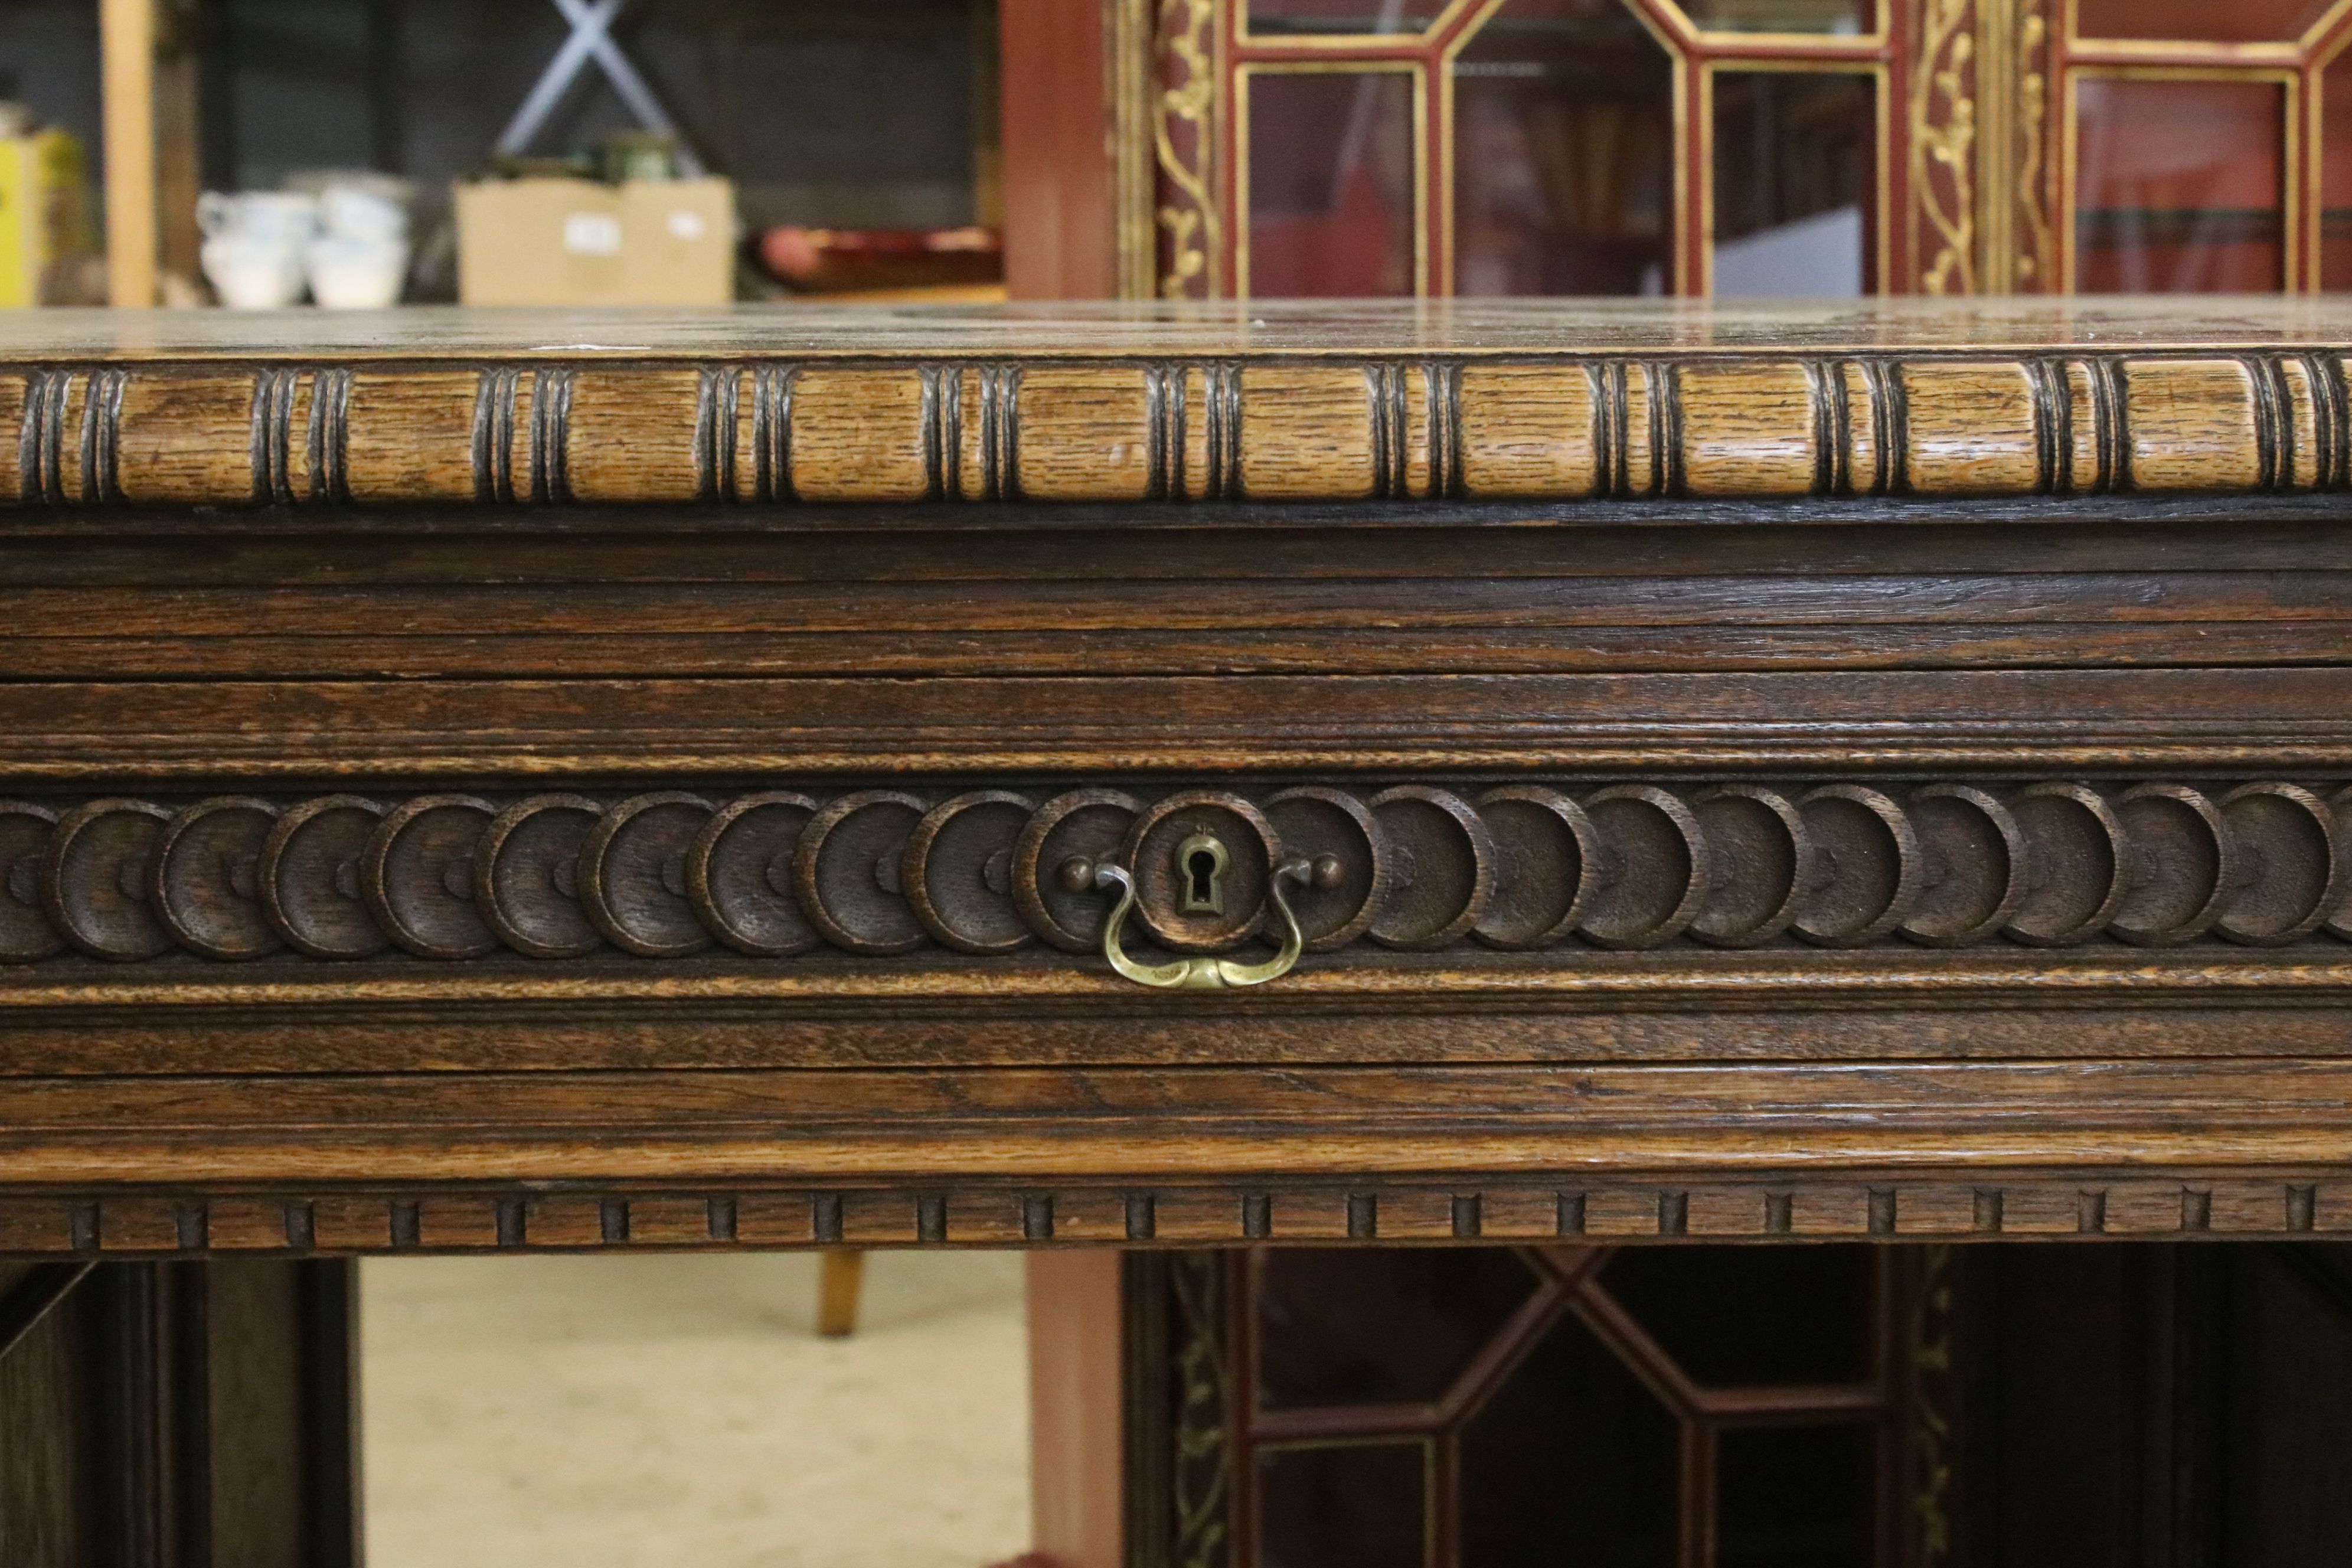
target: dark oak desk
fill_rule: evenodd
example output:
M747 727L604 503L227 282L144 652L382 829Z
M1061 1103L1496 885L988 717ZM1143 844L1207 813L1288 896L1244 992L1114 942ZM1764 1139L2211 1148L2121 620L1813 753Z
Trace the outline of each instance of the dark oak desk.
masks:
M558 1247L2351 1234L2351 649L2352 308L2302 300L1736 310L1448 306L664 316L17 316L0 331L0 1248L30 1262Z

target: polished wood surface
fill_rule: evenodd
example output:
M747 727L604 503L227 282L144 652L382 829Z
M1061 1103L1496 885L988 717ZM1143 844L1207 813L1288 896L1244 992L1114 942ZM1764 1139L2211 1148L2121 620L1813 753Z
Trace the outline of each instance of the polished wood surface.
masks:
M1254 320L1216 311L399 318L404 342L317 316L318 342L271 321L94 316L7 353L121 395L122 420L41 416L40 462L263 474L258 504L39 505L0 520L0 1253L90 1256L523 1247L2317 1233L2352 1229L2346 1001L2352 996L2346 446L2308 400L2336 385L2337 307L2237 304L2202 322L2142 303L1769 313L1352 308ZM1090 435L959 471L995 476L1003 500L750 506L697 489L722 443L625 442L770 352L827 362L835 447L793 437L798 469L880 486L929 357L1053 415L1049 377L1124 375L1123 356L1235 365L1276 399L1243 416L1240 470L1265 460L1251 428L1292 432L1298 497L1337 496L1360 459L1316 389L1422 353L1458 370L1469 435L1516 449L1556 424L1559 387L1676 358L1685 484L1642 499L1479 501L1424 478L1409 442L1395 499L1277 499L1248 478L1241 500L1048 502L1056 483L1133 483ZM1906 441L2022 482L2009 405L1979 393L2001 354L2046 416L2066 406L2076 363L2123 365L2102 452L2108 494L2064 493L2071 447L2043 438L2031 455L2049 494L1701 497L1698 471L1735 491L1825 452L1765 448L1775 411L1918 366ZM1106 963L1109 866L1139 889L1124 938L1152 959L1265 963L1298 920L1296 969L1247 990L1158 990ZM2202 493L2133 494L2118 481L2221 472L2200 424L2226 373L2285 394L2256 426L2250 468ZM348 371L351 496L310 492L293 412ZM515 398L514 441L547 427L528 406L548 367L572 377L571 436L502 470L481 388ZM522 500L560 453L577 486L626 471L676 500L481 505L483 472ZM366 460L447 483L446 504L360 504ZM413 418L366 427L362 378L377 375Z
M1030 301L993 307L749 304L722 308L405 307L390 312L46 310L0 318L0 363L47 365L89 359L115 364L173 360L341 363L430 361L699 360L762 355L831 358L980 356L1031 361L1130 355L1320 357L1413 353L1485 357L1519 353L2116 353L2346 348L2352 339L2352 305L2334 297L1876 298L1833 300L1487 300L1164 302Z

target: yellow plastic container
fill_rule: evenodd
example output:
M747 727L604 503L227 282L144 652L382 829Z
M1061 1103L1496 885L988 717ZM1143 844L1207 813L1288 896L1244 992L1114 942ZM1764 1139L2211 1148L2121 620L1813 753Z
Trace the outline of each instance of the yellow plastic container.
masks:
M71 272L96 247L89 216L83 153L79 141L68 132L55 128L0 141L0 307L20 307L61 301L72 287Z

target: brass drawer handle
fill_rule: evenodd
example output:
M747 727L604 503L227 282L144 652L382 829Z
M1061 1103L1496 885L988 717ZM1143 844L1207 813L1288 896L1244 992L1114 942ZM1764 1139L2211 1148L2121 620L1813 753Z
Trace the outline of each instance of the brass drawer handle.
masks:
M1138 984L1159 988L1218 989L1258 985L1282 977L1295 966L1304 951L1305 938L1283 888L1286 881L1307 885L1313 872L1309 860L1297 857L1276 865L1268 882L1268 894L1281 924L1281 941L1276 956L1259 963L1245 963L1228 958L1211 956L1188 957L1158 966L1136 963L1123 949L1122 931L1138 898L1134 879L1125 868L1106 862L1094 868L1092 880L1098 889L1117 889L1119 894L1106 923L1103 942L1104 956L1117 973Z

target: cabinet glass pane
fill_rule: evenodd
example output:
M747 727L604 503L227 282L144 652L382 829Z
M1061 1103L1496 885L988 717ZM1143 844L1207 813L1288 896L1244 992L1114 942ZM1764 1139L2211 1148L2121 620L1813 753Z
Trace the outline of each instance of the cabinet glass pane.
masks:
M1263 1568L1423 1568L1426 1559L1427 1448L1421 1443L1292 1449L1261 1453L1258 1463L1260 1542L1258 1560Z
M2278 290L2284 286L2283 88L2260 81L2087 79L2078 82L2077 288L2082 291L2230 292Z
M1718 1518L1717 1568L1868 1568L1874 1557L1872 1550L1874 1446L1870 1428L1862 1426L1730 1430L1720 1435L1717 1454Z
M1412 1251L1365 1248L1271 1249L1255 1254L1260 1398L1265 1408L1434 1402L1534 1293L1538 1281L1527 1265L1507 1247Z
M2336 291L2352 289L2352 49L2338 55L2326 70L2322 80L2324 132L2321 152L2321 288Z
M1511 0L1465 48L1455 66L1455 292L1467 296L1664 293L1671 277L1673 117L1673 68L1664 49L1619 0Z
M1854 35L1869 31L1874 21L1873 0L1677 0L1681 9L1702 29L1714 31Z
M1714 77L1714 293L1724 298L1853 297L1869 290L1874 266L1877 183L1875 86L1870 77L1844 73L1721 71Z
M1247 75L1248 226L1242 270L1249 293L1259 298L1411 296L1415 288L1412 79L1404 71L1351 74L1257 72Z
M1580 1322L1571 1317L1553 1328L1465 1429L1461 1441L1459 1490L1461 1568L1524 1568L1530 1564L1605 1565L1609 1568L1670 1568L1676 1561L1680 1468L1680 1426L1641 1381Z
M1446 0L1249 0L1248 19L1251 32L1262 35L1350 35L1412 33L1423 32L1445 9Z
M1602 1286L1697 1384L1717 1387L1856 1382L1870 1374L1870 1329L1874 1276L1873 1253L1864 1247L1822 1246L1778 1247L1629 1248L1612 1258L1600 1279Z
M2227 42L2294 41L2326 13L2333 0L2079 0L2077 37Z

